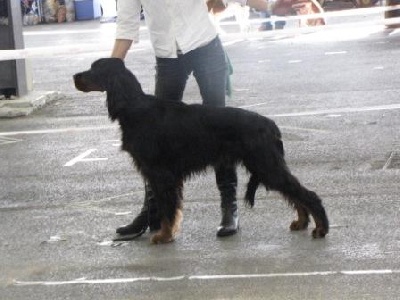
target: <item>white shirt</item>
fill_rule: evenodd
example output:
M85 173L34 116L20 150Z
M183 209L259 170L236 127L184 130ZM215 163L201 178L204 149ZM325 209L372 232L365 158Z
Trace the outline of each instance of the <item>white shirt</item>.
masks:
M178 49L184 54L199 47L206 45L217 36L217 32L208 15L207 7L204 0L117 0L118 10L116 38L121 39L133 40L135 42L139 42L140 13L142 5L145 16L145 20L148 27L152 44L157 57L166 58L176 58Z

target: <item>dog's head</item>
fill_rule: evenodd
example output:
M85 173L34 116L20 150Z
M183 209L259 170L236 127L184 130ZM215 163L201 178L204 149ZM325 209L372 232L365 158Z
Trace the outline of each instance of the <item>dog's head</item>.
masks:
M128 106L137 105L139 101L133 101L138 99L144 94L140 84L136 78L125 66L124 62L118 58L103 58L93 62L90 69L86 71L78 73L73 76L75 87L79 90L84 92L97 91L107 91L107 105L110 118L113 120L117 119L120 115Z
M102 58L93 62L90 69L86 71L78 73L73 76L75 87L79 90L84 92L97 91L107 91L111 90L114 80L119 76L127 71L125 67L124 63L121 59L115 58Z

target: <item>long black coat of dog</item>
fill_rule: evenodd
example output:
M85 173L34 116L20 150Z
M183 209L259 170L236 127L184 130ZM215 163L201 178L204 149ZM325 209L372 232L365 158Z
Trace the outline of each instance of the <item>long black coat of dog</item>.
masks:
M298 220L292 221L291 230L307 229L310 213L314 219L316 226L311 235L316 238L323 237L328 233L329 225L325 210L317 194L304 188L290 172L285 162L280 131L273 121L255 113L236 108L217 108L194 104L188 105L181 102L162 100L144 93L138 80L125 66L122 60L114 58L104 58L94 62L89 70L74 75L75 87L82 92L99 91L106 91L108 112L111 120L119 122L122 133L122 148L131 155L137 168L150 184L156 198L161 217L161 229L150 239L154 243L164 243L173 241L181 223L182 191L184 180L194 174L200 173L210 166L242 164L250 172L250 180L247 188L245 201L253 207L256 189L260 183L268 189L280 192L288 202L298 213Z

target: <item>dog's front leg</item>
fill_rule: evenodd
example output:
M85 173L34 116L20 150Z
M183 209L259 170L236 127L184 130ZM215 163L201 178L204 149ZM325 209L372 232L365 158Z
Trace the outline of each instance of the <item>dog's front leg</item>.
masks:
M183 216L182 211L182 181L179 181L179 183L174 185L171 187L167 187L162 184L153 184L154 186L155 195L158 205L159 212L161 217L161 226L160 230L151 237L150 241L155 244L168 243L174 241L176 236L179 231Z
M182 221L183 217L182 210L177 208L176 212L175 219L174 223L170 224L172 223L165 217L162 218L161 222L161 226L160 230L153 235L150 240L152 244L157 244L168 243L174 241L176 236L180 229L180 225Z

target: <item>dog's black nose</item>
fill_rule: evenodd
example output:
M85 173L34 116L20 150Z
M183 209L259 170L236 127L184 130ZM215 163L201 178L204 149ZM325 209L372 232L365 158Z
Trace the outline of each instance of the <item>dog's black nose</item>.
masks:
M81 76L81 74L79 73L73 75L74 80L79 79Z

